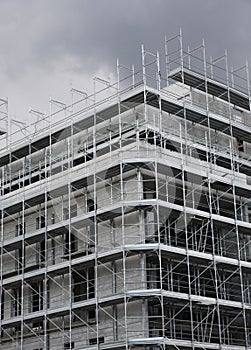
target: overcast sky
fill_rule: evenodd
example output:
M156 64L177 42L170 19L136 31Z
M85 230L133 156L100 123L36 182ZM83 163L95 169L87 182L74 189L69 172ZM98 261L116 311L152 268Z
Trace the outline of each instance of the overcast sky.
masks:
M43 111L49 111L49 97L68 103L70 102L70 90L72 86L78 89L86 89L90 94L92 84L91 80L93 76L112 79L115 73L117 56L127 66L139 62L141 46L142 42L150 50L163 50L165 36L170 37L178 33L181 26L185 42L193 48L201 43L201 38L205 39L208 55L215 57L224 53L224 49L228 49L229 60L234 67L240 67L248 60L251 66L251 36L250 32L251 0L110 0L0 0L0 97L9 99L9 110L12 117L28 122L28 106Z

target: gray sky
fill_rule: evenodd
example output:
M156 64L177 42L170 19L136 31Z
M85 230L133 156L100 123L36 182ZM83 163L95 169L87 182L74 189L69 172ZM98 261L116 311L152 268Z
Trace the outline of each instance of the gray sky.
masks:
M168 38L178 33L179 27L183 28L184 42L195 48L205 38L208 55L215 57L222 54L227 47L230 62L235 67L241 67L247 59L251 65L251 39L250 30L251 0L245 0L99 0L0 0L0 97L9 99L9 111L14 118L28 121L28 107L45 111L49 110L49 97L70 103L70 88L85 89L90 93L92 85L91 78L95 76L112 79L115 73L117 56L126 65L139 63L141 43L151 50L163 50L165 34Z

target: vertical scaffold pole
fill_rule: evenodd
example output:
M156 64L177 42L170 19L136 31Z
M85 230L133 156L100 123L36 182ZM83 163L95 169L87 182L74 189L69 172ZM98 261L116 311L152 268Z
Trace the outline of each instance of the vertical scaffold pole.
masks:
M244 293L243 278L242 272L241 255L240 243L239 230L238 220L236 194L235 185L236 187L236 173L234 149L234 141L233 126L232 109L230 96L229 73L228 61L227 50L225 50L225 59L226 75L228 95L229 116L230 128L231 144L231 149L230 153L231 155L232 185L232 189L234 209L234 216L235 226L237 249L238 262L240 281L241 296L242 304L242 310L244 326L246 348L248 349L249 345L249 341L247 331L247 324L246 313Z

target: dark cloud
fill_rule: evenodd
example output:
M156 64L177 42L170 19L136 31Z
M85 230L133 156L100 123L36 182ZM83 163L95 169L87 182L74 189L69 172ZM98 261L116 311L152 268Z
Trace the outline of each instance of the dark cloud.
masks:
M105 78L115 72L116 58L119 57L124 64L129 65L133 63L140 64L140 46L143 42L152 51L158 49L163 53L165 35L169 37L177 34L181 26L183 30L185 46L196 47L203 37L207 43L207 54L215 57L223 53L225 48L228 48L230 63L236 67L243 65L247 58L250 62L251 55L250 36L249 32L250 24L251 2L247 0L213 0L209 1L195 0L126 0L52 0L35 1L29 0L1 0L0 5L1 20L0 25L0 93L2 97L9 96L10 102L10 110L20 118L25 118L25 112L30 104L46 111L48 97L52 95L58 98L66 99L71 84L76 84L78 88L91 87L90 78L96 74L104 74ZM162 54L162 65L165 59Z

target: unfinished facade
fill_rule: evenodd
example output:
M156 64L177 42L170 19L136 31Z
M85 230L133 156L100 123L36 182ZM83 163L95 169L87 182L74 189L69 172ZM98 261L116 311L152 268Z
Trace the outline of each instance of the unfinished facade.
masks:
M37 119L33 130L26 134L23 140L2 136L7 146L0 152L1 180L1 249L0 321L1 335L0 346L2 350L31 349L149 349L251 349L251 126L249 77L243 78L241 73L249 71L247 67L235 71L228 69L227 54L215 60L206 60L204 44L193 50L183 50L181 34L165 42L165 62L160 65L159 55L148 52L142 46L142 68L139 72L117 64L118 80L114 85L95 77L93 95L87 96L81 91L71 90L80 97L68 106L52 99L50 115L45 116L33 110L33 114Z

